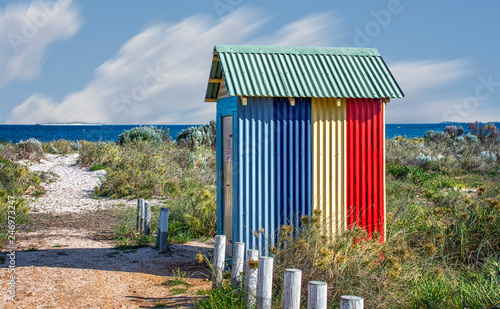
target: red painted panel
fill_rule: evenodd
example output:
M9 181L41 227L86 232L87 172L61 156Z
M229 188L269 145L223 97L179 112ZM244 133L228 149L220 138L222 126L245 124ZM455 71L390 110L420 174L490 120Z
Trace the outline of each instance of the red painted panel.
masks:
M381 242L384 238L384 174L384 143L383 103L382 99L347 99L347 148L347 168L346 172L347 194L347 223L349 228L356 226L361 227L367 231L370 237L377 231L380 235Z

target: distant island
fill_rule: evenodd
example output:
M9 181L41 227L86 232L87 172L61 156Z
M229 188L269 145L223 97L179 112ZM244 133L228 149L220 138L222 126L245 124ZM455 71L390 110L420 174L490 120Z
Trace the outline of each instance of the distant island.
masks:
M101 123L89 123L80 121L76 121L74 122L52 122L37 124L38 125L50 126L51 125L77 125L92 126L96 126L105 125Z
M472 123L476 121L466 122L460 122L448 121L444 121L439 123L440 124L467 124L472 122ZM491 121L485 122L477 121L480 123L500 123L500 121Z

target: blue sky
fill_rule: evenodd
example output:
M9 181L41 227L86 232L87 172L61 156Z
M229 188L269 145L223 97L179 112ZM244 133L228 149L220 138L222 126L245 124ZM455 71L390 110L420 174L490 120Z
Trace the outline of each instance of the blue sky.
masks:
M500 62L498 56L500 41L494 35L497 31L500 2L492 0L481 1L379 0L330 1L312 0L292 4L288 1L211 0L183 1L148 0L141 1L123 0L44 0L1 2L0 11L0 123L29 124L53 121L81 121L111 124L203 124L215 118L215 104L203 102L211 60L213 44L242 44L265 45L373 47L378 49L405 93L405 99L393 99L387 108L387 123L419 123L449 121L500 121Z

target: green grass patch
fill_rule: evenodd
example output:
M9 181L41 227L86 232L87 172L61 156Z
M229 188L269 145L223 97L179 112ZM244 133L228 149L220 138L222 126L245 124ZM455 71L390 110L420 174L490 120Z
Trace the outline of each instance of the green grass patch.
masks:
M90 167L91 172L92 171L105 170L106 168L105 164L101 163L98 163L93 165Z
M208 309L228 309L245 308L245 305L243 297L244 293L242 289L232 289L229 285L225 285L222 287L213 289L206 292L206 297L200 300L195 303L195 308Z

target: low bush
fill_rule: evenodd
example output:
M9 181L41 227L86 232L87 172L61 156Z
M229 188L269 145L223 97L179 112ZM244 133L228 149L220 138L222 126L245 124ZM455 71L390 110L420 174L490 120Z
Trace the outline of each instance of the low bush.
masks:
M156 127L148 126L142 127L135 127L129 130L125 131L118 136L118 144L123 145L129 143L152 143L155 145L161 145L162 141L162 137L166 136L168 139L168 132L164 132L164 131Z
M56 141L51 141L43 143L42 146L45 153L66 155L64 154L66 154L75 152L79 150L79 148L80 142L72 142L67 140L61 139Z
M22 140L15 145L15 160L21 160L25 159L39 162L43 158L44 154L41 142L34 138L31 138L27 140Z
M4 159L0 159L0 226L5 226L8 220L8 215L15 217L16 224L22 224L28 219L27 215L29 208L29 202L28 198L31 196L38 196L44 193L44 190L41 186L41 180L40 175L29 171L29 169L19 164ZM2 232L0 232L0 247L2 247L6 241L4 237L7 229L2 228Z
M177 137L177 144L187 146L193 148L203 146L215 148L216 144L216 125L215 121L212 121L208 124L203 126L195 127L190 127L180 132Z

